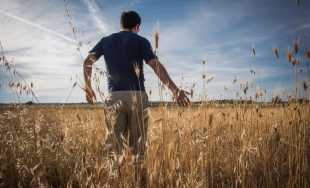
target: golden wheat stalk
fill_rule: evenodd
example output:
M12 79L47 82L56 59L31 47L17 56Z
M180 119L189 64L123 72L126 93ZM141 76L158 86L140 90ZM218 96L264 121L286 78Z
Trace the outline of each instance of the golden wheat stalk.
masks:
M157 50L159 45L159 22L157 19L157 22L154 34L155 45L155 49Z
M310 61L310 49L307 49L306 52L307 57Z
M272 50L274 54L277 59L279 58L279 53L276 47L272 47L274 48Z
M290 51L288 50L287 49L286 55L288 62L291 62L292 55Z
M298 41L295 41L293 46L293 50L295 54L296 56L298 52Z
M252 50L254 57L256 54L256 49L254 43L252 46Z

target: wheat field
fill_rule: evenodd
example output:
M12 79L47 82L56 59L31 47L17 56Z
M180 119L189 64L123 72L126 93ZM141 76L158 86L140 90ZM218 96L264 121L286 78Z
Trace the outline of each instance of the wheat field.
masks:
M169 187L196 188L205 187L266 188L300 187L309 188L310 184L310 93L310 49L299 40L300 35L284 53L274 46L270 51L278 62L284 54L291 72L291 90L275 93L271 102L266 102L266 93L260 85L261 80L258 68L250 67L251 77L245 80L234 78L233 83L237 90L236 97L227 103L209 101L207 86L214 77L205 72L206 60L202 60L202 75L203 88L198 102L185 108L164 104L163 95L164 84L158 82L160 105L149 108L149 121L146 156L140 167L144 170L137 173L135 162L136 156L132 155L128 145L122 153L110 156L105 143L107 133L105 116L106 108L103 104L94 105L78 104L40 104L33 89L35 84L24 78L20 70L16 69L13 60L8 60L0 40L0 68L4 75L5 80L0 82L0 87L7 87L11 93L15 104L0 104L0 187L147 187L162 188ZM66 16L72 33L77 46L77 51L83 61L81 49L83 44L77 36L78 29L75 25L66 0L64 0ZM103 103L105 98L100 88L100 78L108 75L95 66L93 80L96 92ZM67 103L74 88L79 87L85 91L85 83L75 76L69 96L64 96ZM154 52L158 57L159 26L158 20L154 35ZM20 104L20 97L24 95L29 96L35 101L34 105ZM192 98L195 88L195 81L188 89ZM142 184L136 178L145 174L146 181ZM250 51L256 56L255 44ZM140 70L135 69L136 76L140 75ZM300 1L296 0L297 6L300 9ZM307 76L303 76L302 71L307 72ZM223 88L227 93L227 86Z
M150 116L147 143L148 148L145 160L143 164L147 172L147 187L310 187L310 181L310 133L310 107L308 103L286 103L273 105L267 104L209 104L203 103L199 106L183 108L170 106L152 107L149 111ZM125 150L121 155L115 155L113 159L109 157L105 148L105 127L103 106L73 105L35 105L31 106L21 105L12 106L2 105L0 119L0 187L137 187L139 182L135 181L133 160L129 150Z

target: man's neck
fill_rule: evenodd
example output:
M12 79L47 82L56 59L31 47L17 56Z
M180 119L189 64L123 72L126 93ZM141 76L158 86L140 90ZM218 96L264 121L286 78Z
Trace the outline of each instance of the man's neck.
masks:
M124 28L120 31L132 32L133 33L138 33L134 31L136 30L132 29Z

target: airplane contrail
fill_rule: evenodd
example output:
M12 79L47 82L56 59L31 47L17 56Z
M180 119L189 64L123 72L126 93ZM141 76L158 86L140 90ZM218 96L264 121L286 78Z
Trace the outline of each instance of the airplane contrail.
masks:
M40 30L48 33L61 38L73 43L75 43L77 42L73 39L61 34L54 31L45 27L39 25L27 20L20 17L4 11L0 9L0 13L1 13L11 18L21 22L28 25L32 26Z
M99 8L97 4L92 0L83 0L83 1L91 15L94 21L97 25L104 33L107 32L107 28L105 24L103 22L101 16L99 12Z

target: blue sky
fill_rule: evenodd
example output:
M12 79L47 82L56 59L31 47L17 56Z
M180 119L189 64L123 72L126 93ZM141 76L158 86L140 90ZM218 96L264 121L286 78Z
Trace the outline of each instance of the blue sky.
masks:
M150 40L154 44L153 33L158 19L160 25L159 58L177 85L189 90L195 84L193 100L200 100L203 90L203 82L202 77L203 69L208 78L214 78L206 87L209 99L236 98L237 88L243 83L254 81L253 89L248 94L252 97L256 89L267 90L262 100L269 100L273 95L278 94L285 98L286 93L292 93L293 69L286 60L285 51L292 48L294 41L300 37L300 49L297 57L301 62L298 69L303 69L303 73L299 77L300 81L307 78L304 54L304 49L310 48L310 1L301 0L299 9L295 0L231 0L193 1L135 0L131 1L111 0L67 0L68 7L77 31L77 40L83 43L81 50L82 56L86 57L87 53L102 37L119 31L119 20L121 12L125 10L136 10L142 18L142 24L139 34ZM82 80L82 62L67 18L63 0L50 1L46 0L35 1L11 0L0 0L0 39L5 56L9 59L14 58L13 64L28 82L34 82L34 91L41 102L66 102L74 82ZM152 90L151 100L159 100L157 77L149 67L145 65L146 90ZM70 96L68 102L85 102L83 91L76 86ZM6 86L0 87L1 103L14 102L14 98ZM273 46L279 50L280 58L276 59L272 51ZM95 66L104 69L104 61L102 57ZM101 89L106 93L107 87L104 78L101 84ZM2 68L0 74L2 86L6 81ZM170 94L164 93L164 100L171 100ZM22 102L32 100L31 97L21 97ZM254 45L256 52L256 56L251 52ZM203 68L202 61L205 57L206 63ZM251 69L256 71L255 75L250 73ZM232 83L236 76L237 84Z

